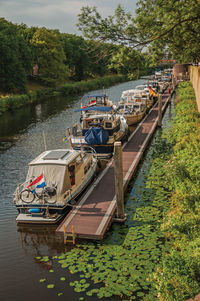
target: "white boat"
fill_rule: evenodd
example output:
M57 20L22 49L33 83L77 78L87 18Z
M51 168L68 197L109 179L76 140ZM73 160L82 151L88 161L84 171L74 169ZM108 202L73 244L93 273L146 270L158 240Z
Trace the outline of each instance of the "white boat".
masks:
M134 125L140 122L144 116L146 112L147 107L146 106L143 102L139 101L141 102L129 102L122 104L119 105L117 109L117 112L123 116L124 116L126 120L128 125Z
M124 104L128 102L129 103L141 102L147 106L147 110L148 109L153 105L154 101L153 97L150 96L150 92L146 92L145 90L141 89L129 89L131 90L126 90L122 92L121 99L119 103L119 105Z
M137 99L142 99L144 101L148 100L149 96L150 93L145 91L145 90L141 89L143 90L137 89L129 89L131 90L126 90L122 92L120 103L124 103L128 101L133 101Z
M98 106L102 106L113 107L114 105L112 101L110 100L108 95L104 93L100 94L88 94L83 97L87 99L87 103L81 106L82 108Z
M42 153L39 156L29 163L29 167L27 177L25 182L18 185L14 195L14 202L19 213L16 219L17 223L28 223L51 224L57 223L70 209L76 202L79 195L87 186L92 180L95 174L97 164L97 160L92 153L88 153L81 151L77 151L69 149L59 149L55 150L49 150Z
M112 107L94 107L92 108L78 109L77 112L84 112L84 118L82 118L80 126L76 124L70 129L70 133L68 134L71 144L72 148L77 149L81 149L82 147L86 151L92 147L96 153L96 156L100 158L106 158L112 156L113 151L114 147L114 142L123 140L127 138L128 132L128 126L124 117L118 114L116 114Z
M139 90L145 92L149 95L149 90L148 86L150 85L146 84L142 84L144 85L140 85L136 86L134 90Z

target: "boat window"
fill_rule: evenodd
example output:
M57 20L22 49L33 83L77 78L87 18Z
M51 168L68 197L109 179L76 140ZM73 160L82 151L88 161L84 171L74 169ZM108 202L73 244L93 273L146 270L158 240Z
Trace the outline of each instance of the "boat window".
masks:
M71 185L75 185L75 165L70 165L68 168L69 172Z
M91 120L87 120L86 127L87 128L91 127L91 124L94 122Z
M112 128L112 123L110 122L105 122L105 128Z
M87 165L84 167L84 174L86 174L88 170Z
M84 174L86 174L90 168L92 164L92 163L91 159L84 168Z

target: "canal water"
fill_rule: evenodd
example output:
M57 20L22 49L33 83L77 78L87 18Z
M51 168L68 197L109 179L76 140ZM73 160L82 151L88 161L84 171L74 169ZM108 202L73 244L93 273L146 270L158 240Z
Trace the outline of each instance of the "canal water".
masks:
M42 264L36 257L45 255L50 256L55 256L69 250L70 246L64 246L62 242L54 233L55 226L42 227L36 226L17 227L15 220L17 213L16 209L13 203L13 194L18 183L23 182L26 176L28 163L44 150L44 146L43 133L44 133L47 146L47 149L64 148L65 144L62 140L65 135L66 128L79 121L79 114L74 112L84 101L81 97L69 99L54 98L42 103L17 110L15 113L9 112L0 117L0 222L0 300L11 301L25 300L34 301L46 300L51 301L57 298L56 294L52 294L52 290L42 286L39 280L52 269L51 261ZM134 88L136 85L143 84L145 80L141 79L133 82L128 82L116 85L110 88L106 91L113 102L117 103L123 90ZM59 297L63 300L80 300L78 294L74 292L73 288L66 284L65 291L65 298ZM168 107L164 119L164 124L171 118L170 107ZM150 148L157 144L156 134L153 139ZM88 297L87 300L97 300L97 297ZM71 275L69 281L76 280L75 276ZM91 94L103 92L100 90L96 91L92 91ZM52 279L55 277L54 273L51 274ZM141 180L142 175L138 174Z

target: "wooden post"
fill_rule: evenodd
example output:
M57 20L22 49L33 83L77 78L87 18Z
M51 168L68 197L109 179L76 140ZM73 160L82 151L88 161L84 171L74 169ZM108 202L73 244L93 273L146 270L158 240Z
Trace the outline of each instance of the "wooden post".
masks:
M72 233L73 245L75 245L75 238L76 238L74 225L72 225Z
M122 152L122 146L121 142L115 142L114 145L114 154L115 172L115 188L117 207L117 218L122 219L124 219L125 215L124 214L124 198L123 179L123 171Z
M159 94L158 99L158 126L161 127L162 125L162 96L163 95Z
M71 133L70 128L67 128L68 137L70 144L70 145L73 150L73 145L71 139Z
M66 230L65 225L64 223L63 228L64 240L64 244L66 244Z

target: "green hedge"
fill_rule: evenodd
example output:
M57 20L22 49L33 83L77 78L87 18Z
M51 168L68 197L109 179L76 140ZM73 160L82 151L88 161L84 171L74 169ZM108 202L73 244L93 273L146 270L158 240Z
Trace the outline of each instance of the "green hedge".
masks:
M8 110L14 110L21 107L31 103L35 103L43 100L49 97L62 96L79 95L91 90L99 89L104 87L108 87L114 84L122 82L127 80L126 76L118 75L111 75L113 76L108 76L85 81L82 81L74 83L68 83L64 85L60 86L56 88L51 88L39 90L27 94L15 95L0 98L0 114Z
M149 187L154 188L161 202L167 198L169 208L163 216L162 224L161 228L165 235L165 246L163 250L163 255L160 259L160 264L153 276L158 292L159 299L169 301L182 301L195 296L200 292L200 171L200 118L193 89L190 82L184 82L179 85L177 93L176 115L173 122L172 126L165 131L164 136L167 140L170 147L170 152L161 156L158 156L154 161L149 179Z

